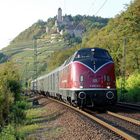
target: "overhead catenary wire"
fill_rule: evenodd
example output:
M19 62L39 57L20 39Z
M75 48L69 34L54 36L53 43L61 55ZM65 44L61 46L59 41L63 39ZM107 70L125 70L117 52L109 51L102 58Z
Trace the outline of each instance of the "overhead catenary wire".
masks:
M107 0L105 0L103 3L95 13L94 16L96 16L101 10L105 5L107 2ZM84 24L82 20L82 23L80 23L75 27L74 32L80 24ZM92 3L92 6L95 5L96 0ZM93 24L94 23L92 23L91 28ZM85 18L84 16L83 21Z
M103 4L101 6L97 11L96 13L95 11L95 14L96 16L105 5L107 2L107 0L105 0Z

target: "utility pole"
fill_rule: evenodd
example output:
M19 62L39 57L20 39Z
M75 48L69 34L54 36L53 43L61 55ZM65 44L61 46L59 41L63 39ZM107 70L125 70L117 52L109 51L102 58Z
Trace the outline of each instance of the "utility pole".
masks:
M36 37L33 37L34 45L34 74L33 79L36 80L38 76L38 74L37 71L38 73L37 66L37 52L38 54L37 47L37 41ZM37 91L37 82L38 81L34 82L33 87L34 91Z
M34 35L33 39L34 41L34 77L33 77L35 81L33 84L33 90L35 91L35 95L37 95L38 85L37 80L38 74L38 70L37 63L38 65L37 58L38 54L37 45L37 39ZM37 99L34 99L33 101L33 105L39 105L39 103Z
M26 93L24 94L27 94L28 83L27 80L28 79L27 76L27 65L28 63L26 61L25 68L25 72L26 76L25 81Z
M123 58L122 62L123 60L122 65L122 75L121 88L121 101L124 101L125 95L124 95L126 92L125 86L126 80L126 76L125 78L126 72L126 38L124 38L123 43L123 49L122 56L123 54Z

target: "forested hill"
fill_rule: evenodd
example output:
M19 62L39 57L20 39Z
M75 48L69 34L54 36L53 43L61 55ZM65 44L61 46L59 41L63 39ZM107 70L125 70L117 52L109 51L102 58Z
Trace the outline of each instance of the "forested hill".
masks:
M28 42L32 40L33 38L33 36L40 36L45 33L46 22L42 21L43 20L38 20L37 22L32 25L32 26L26 29L22 32L16 37L15 38L11 43L11 45L14 44L18 44L16 43L20 44L21 43L22 45L22 42Z
M117 75L120 75L122 70L123 65L123 55L122 57L123 48L125 45L126 53L126 60L125 65L126 63L126 69L127 75L129 75L133 73L135 71L139 71L140 69L140 2L139 0L135 0L134 2L130 4L131 5L127 7L126 6L127 10L118 15L113 19L110 20L107 26L99 30L97 30L93 29L83 41L82 47L91 47L95 46L104 48L108 49L111 53L115 61L117 73Z
M81 43L83 37L85 33L90 31L93 28L100 29L105 26L106 26L109 20L108 18L104 18L92 16L84 16L78 15L76 16L66 15L62 17L64 18L66 23L59 27L60 30L63 30L63 34L60 34L57 29L56 22L56 17L50 18L47 21L39 20L30 27L19 34L16 38L11 41L10 45L3 49L2 52L8 57L5 57L1 55L0 58L0 63L5 61L8 59L7 58L17 64L21 77L25 77L28 79L32 79L34 76L34 54L35 52L34 47L37 46L37 47L38 53L37 51L38 56L37 61L38 59L38 75L46 74L48 71L61 64L63 60L61 58L58 64L56 60L55 63L53 67L49 67L49 63L52 55L53 54L58 51L63 53L63 49L64 50L74 47L77 44ZM66 28L70 30L70 27L76 27L71 29L73 29L81 27L84 29L82 36L78 36L70 35L66 32ZM68 56L64 57L62 58L64 59L68 57ZM36 38L36 46L35 43L35 39L33 38ZM49 31L46 30L48 29Z
M45 39L51 34L53 34L57 33L57 29L55 23L56 19L56 15L55 17L51 18L50 17L47 21L39 20L30 27L22 32L14 39L13 39L8 47L4 48L4 50L10 48L24 48L21 46L28 46L33 39L33 37L35 37ZM78 15L74 16L68 15L66 15L62 17L68 21L66 22L70 22L76 27L81 24L82 24L83 27L84 25L85 31L91 30L89 29L93 28L97 28L99 29L107 25L107 24L109 20L108 18L97 17L93 16L86 16ZM46 27L48 27L50 31L49 33L46 33ZM66 26L64 24L61 28L65 31Z

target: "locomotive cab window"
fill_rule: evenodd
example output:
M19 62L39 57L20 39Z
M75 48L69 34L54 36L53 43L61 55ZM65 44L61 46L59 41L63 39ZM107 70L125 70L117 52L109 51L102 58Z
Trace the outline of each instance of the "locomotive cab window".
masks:
M83 51L79 51L77 52L74 60L83 59L91 58L91 52L87 50L81 50Z
M95 58L100 59L108 59L112 60L111 56L109 55L108 51L107 51L100 49L82 49L84 50L77 51L77 53L75 55L74 60L90 59L95 59L93 58L97 59Z
M92 52L92 57L94 58L107 59L111 59L111 58L108 52L103 50L97 50L93 49Z

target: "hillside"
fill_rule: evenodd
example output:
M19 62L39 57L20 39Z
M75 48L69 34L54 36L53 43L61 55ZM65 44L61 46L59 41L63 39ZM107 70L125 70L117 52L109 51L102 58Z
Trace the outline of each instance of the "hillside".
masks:
M39 20L30 27L22 32L16 37L11 41L10 45L3 49L4 50L14 49L16 48L20 49L24 48L31 48L30 44L32 43L34 37L38 39L41 39L47 41L50 39L50 35L54 34L58 34L56 24L55 26L56 17L52 17L54 18L49 18L46 22L42 20ZM70 26L69 29L71 26L66 24L70 24L72 23L74 28L75 28L74 30L80 25L84 26L85 30L85 31L89 31L92 28L97 28L99 29L107 25L107 24L109 20L108 18L104 18L92 16L84 16L78 15L73 17L70 15L66 15L62 17L67 20L65 21L68 22L61 26L60 28L63 29L64 35L64 37L66 33L66 29ZM48 30L45 28L49 28L49 33L45 31Z
M70 56L66 54L66 56L62 58L64 59L62 60L61 58L56 60L57 59L52 58L52 56L57 56L57 52L61 52L62 54L77 44L81 43L83 36L92 29L97 28L95 29L100 29L106 25L108 25L107 24L109 20L108 18L104 18L92 16L84 16L78 15L76 16L66 15L62 18L64 18L64 24L58 25L56 27L56 17L50 18L45 22L41 20L39 20L30 27L19 34L16 38L11 41L10 45L5 48L2 50L4 54L8 56L9 59L16 63L18 68L19 68L21 77L23 81L24 84L25 80L30 79L30 80L34 78L34 71L35 67L34 63L35 55L35 51L34 47L37 46L37 63L38 75L42 75L53 69L61 64L63 60ZM80 35L74 34L77 29L78 34L79 29L83 29ZM55 61L52 66L49 64L53 61ZM1 59L2 62L7 59ZM71 33L71 28L73 32ZM60 33L62 32L63 34Z

